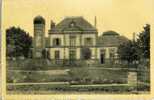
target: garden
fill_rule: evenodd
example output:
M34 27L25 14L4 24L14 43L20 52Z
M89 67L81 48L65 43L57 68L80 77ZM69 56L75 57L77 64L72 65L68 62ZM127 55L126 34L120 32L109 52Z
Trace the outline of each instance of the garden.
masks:
M68 66L50 66L42 60L43 61L39 61L35 60L33 64L31 60L26 60L22 61L19 60L15 61L10 61L7 66L7 89L9 94L12 91L19 91L28 93L32 91L39 91L40 94L42 91L46 91L46 93L51 93L49 92L56 93L79 92L88 93L92 92L97 93L139 93L136 91L149 91L150 87L150 85L148 84L144 84L140 82L137 83L133 85L128 84L128 79L127 81L129 69L125 67L118 65L112 65L107 67L103 67L106 65L89 67L85 66L72 67ZM142 78L140 74L140 79L142 79L142 82L144 81L143 76ZM145 82L149 83L147 80ZM38 62L37 65L35 62ZM33 66L29 66L31 65L35 65Z

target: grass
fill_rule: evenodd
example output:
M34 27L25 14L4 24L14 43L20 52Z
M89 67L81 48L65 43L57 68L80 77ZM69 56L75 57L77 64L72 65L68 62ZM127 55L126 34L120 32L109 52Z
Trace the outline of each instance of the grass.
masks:
M12 83L13 85L8 84L7 86L7 90L10 91L24 91L22 92L29 91L55 91L64 92L68 91L77 92L99 92L104 93L102 92L111 93L119 93L137 91L135 90L142 91L150 91L150 86L146 84L144 84L138 83L138 87L134 86L127 85L127 73L129 70L126 66L118 65L106 65L89 67L85 66L74 66L70 67L66 66L50 66L46 64L44 60L41 60L38 64L38 61L34 61L32 64L33 60L26 60L21 63L21 61L12 62L8 62L7 69L8 67L7 74L7 83ZM15 85L17 83L25 83L27 82L39 83L44 82L69 82L69 84L39 84L19 85ZM141 78L144 82L143 76L143 72L142 75L138 74L140 79ZM146 72L144 76L148 76ZM150 78L147 78L147 82L148 80Z
M127 71L122 69L114 70L108 69L92 68L93 69L89 68L77 68L79 69L75 68L77 69L71 69L69 73L69 74L71 77L72 81L75 81L71 83L74 84L105 84L120 83L120 84L122 83L126 84L124 83L127 83Z
M110 69L91 68L81 67L83 68L79 67L81 68L69 68L69 70L57 70L39 71L35 71L17 70L8 70L7 73L7 82L10 83L30 82L70 82L72 84L104 84L121 83L127 83L127 70L119 69L114 70Z
M8 71L7 74L8 72L7 77L7 82L10 83L14 83L29 82L53 82L51 81L58 82L56 81L61 82L69 81L70 79L70 77L66 74L65 73L59 74L55 75L57 74L50 74L52 73L41 71L43 72L37 72L33 71L33 72L28 71L30 72L22 71Z

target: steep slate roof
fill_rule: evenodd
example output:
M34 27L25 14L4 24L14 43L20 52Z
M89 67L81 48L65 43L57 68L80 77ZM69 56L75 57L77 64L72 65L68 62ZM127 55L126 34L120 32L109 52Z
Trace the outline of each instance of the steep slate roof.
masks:
M72 31L92 31L96 32L97 30L97 29L82 17L65 17L67 18L63 18L65 19L63 20L54 27L56 28L50 29L49 33L55 32L59 33L57 32Z
M110 31L106 32L103 32L106 34L102 34L104 35L98 37L97 44L98 46L107 47L116 47L123 43L128 41L129 39L123 36L121 36L117 33L113 31L112 32Z

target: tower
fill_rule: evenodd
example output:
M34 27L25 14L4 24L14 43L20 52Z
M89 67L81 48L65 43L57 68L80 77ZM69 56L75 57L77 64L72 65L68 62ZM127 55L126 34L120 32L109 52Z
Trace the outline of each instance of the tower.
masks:
M42 55L43 51L44 49L45 51L45 19L43 17L39 16L35 17L33 22L34 26L34 36L33 45L34 49L33 56L35 58L42 58L43 54Z

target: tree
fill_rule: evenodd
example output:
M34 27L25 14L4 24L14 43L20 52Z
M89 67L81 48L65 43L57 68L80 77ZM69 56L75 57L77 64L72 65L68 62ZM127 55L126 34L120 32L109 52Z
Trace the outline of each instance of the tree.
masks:
M30 48L32 44L32 37L28 35L30 34L26 32L22 29L18 27L19 28L13 27L9 27L11 28L6 29L6 34L7 50L7 56L10 57L17 57L21 56L28 57L28 56L30 49Z
M145 30L141 32L138 37L137 42L139 46L139 50L140 49L142 53L142 57L145 58L150 58L150 26L151 25L147 24L143 27L144 29Z
M138 49L139 51L137 43L135 41L131 41L131 40L127 42L123 44L122 44L119 46L118 51L119 56L122 61L127 61L129 63L133 63L131 62L136 61L140 59L139 54L139 53Z
M148 24L146 24L144 28L144 32L143 30L139 35L137 39L137 41L130 41L126 43L119 46L118 51L119 56L121 60L125 60L129 62L130 63L136 60L140 60L142 58L150 59L150 25Z

